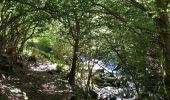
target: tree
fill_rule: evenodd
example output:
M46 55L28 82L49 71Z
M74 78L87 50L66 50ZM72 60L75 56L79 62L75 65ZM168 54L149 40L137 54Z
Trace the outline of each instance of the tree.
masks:
M67 31L68 40L69 40L73 50L72 61L71 68L69 76L69 83L72 85L76 84L75 83L75 78L77 66L77 60L79 59L78 55L79 55L80 42L84 39L85 35L89 34L88 31L89 33L88 27L90 27L85 25L89 25L88 23L90 16L87 14L89 14L88 10L89 4L88 6L89 2L87 1L83 2L77 1L68 1L70 2L65 2L62 7L64 7L61 9L65 9L65 12L62 13L67 14L62 16L62 18L60 18L61 24L62 22L64 26Z
M116 41L121 41L117 44L121 46L118 49L115 45L114 51L117 52L118 50L118 56L120 59L119 52L123 57L124 69L128 69L126 74L132 74L130 75L134 80L137 78L141 80L140 77L134 77L138 74L143 75L141 74L145 73L148 68L153 72L159 73L158 71L153 71L155 70L151 69L153 64L150 62L149 62L147 54L150 54L148 55L159 53L160 55L153 56L149 56L152 58L156 60L157 60L154 64L158 64L158 70L163 71L161 66L163 65L158 61L162 59L160 54L159 49L162 49L165 60L166 61L162 60L162 62L164 62L166 70L166 75L165 82L167 94L169 95L168 77L166 76L169 76L168 71L169 67L168 66L169 53L168 43L169 45L168 24L168 7L167 7L169 3L168 0L164 0L162 1L158 0L152 1L154 0L145 1L127 0L129 1L122 0L121 2L117 0L112 1L108 0L104 1L105 0L102 1L94 2L93 6L94 5L99 13L103 14L102 16L106 24L106 26L112 30L117 33L120 38L116 39ZM137 40L133 41L129 44L125 44L131 41L129 40L137 38L135 39L141 39L141 41ZM159 74L155 74L158 76L156 77L162 76L163 72ZM146 41L146 42L143 46L141 43L142 41ZM163 79L155 79L160 82ZM140 47L138 47L138 46L144 47L142 51ZM140 70L136 73L135 69ZM139 61L133 59L131 58L139 59ZM158 84L163 86L164 83L160 83L162 84ZM153 46L153 48L149 48L149 46ZM142 63L143 66L139 67ZM143 88L140 85L139 88ZM147 76L142 76L145 77L149 77L145 74ZM128 34L132 34L130 35L128 37ZM110 42L112 46L112 44L114 43ZM132 59L131 61L128 59ZM139 66L137 67L135 68L135 66ZM131 53L130 55L128 54ZM124 66L127 65L126 67ZM149 84L148 82L147 85Z
M4 55L8 57L7 59L8 59L11 64L9 65L12 66L16 62L18 54L22 53L25 43L36 34L40 32L38 31L43 28L45 24L43 24L50 21L51 17L48 11L47 11L41 9L40 11L40 7L36 7L35 5L37 4L38 6L42 4L44 2L33 2L27 1L23 2L19 0L15 1L11 0L5 0L1 3L0 14L1 12L0 29L0 35L1 39L0 46L0 53L2 58ZM2 60L1 62L3 62ZM10 69L12 69L11 67Z

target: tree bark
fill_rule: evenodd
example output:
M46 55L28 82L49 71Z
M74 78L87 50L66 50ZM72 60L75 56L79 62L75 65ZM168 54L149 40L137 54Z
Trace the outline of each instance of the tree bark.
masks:
M70 35L71 33L73 40L74 38L73 52L73 57L71 70L69 76L69 83L70 85L74 85L75 83L76 68L77 67L76 63L78 59L78 54L77 54L79 50L77 49L79 49L79 45L80 33L80 25L79 20L77 14L78 13L74 13L75 17L75 27L70 27Z
M75 84L75 80L76 66L77 68L76 64L78 57L77 53L78 51L78 46L79 42L78 39L76 40L75 41L73 49L73 57L71 70L69 76L69 83L70 85L74 85Z
M164 41L166 41L164 53L165 59L165 72L166 70L165 82L166 90L168 98L170 99L170 36L168 36L166 40Z
M166 93L169 99L170 97L170 40L169 25L168 12L167 12L169 0L155 0L156 2L157 7L158 17L154 19L155 22L157 27L160 39L161 45L162 50L163 48L164 62L164 67L166 75L165 76L165 83Z

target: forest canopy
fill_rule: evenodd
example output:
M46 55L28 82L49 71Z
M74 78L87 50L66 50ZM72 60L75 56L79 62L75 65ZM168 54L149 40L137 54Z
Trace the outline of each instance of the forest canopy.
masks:
M93 96L91 92L93 91L95 87L102 88L108 86L119 88L127 88L122 92L127 96L117 95L122 98L130 98L131 95L128 88L130 83L134 84L134 90L136 94L136 100L170 100L170 28L169 24L170 14L170 5L169 0L0 0L0 73L2 77L1 80L9 75L14 76L22 76L19 74L24 74L25 78L29 76L26 74L30 72L30 66L39 66L38 64L48 61L56 65L57 72L49 72L51 75L60 75L53 79L60 79L67 80L75 95L71 96L71 100L80 100L78 99L92 100ZM4 81L0 81L0 87ZM3 94L1 89L0 91L0 96ZM94 65L98 66L96 70ZM33 96L31 93L29 96Z

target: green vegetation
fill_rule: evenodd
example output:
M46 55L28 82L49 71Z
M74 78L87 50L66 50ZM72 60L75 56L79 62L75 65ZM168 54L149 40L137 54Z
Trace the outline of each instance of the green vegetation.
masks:
M13 85L25 92L31 100L43 100L39 96L46 95L39 92L41 85L49 81L56 80L53 85L59 88L63 86L63 90L67 88L65 85L70 85L72 92L53 93L56 95L48 94L50 100L66 99L70 100L91 100L94 96L91 92L97 87L104 87L108 86L117 87L128 87L128 82L133 82L137 97L137 100L170 100L170 27L169 23L170 15L170 5L169 0L0 0L0 76L0 98L6 99L9 98L3 91L6 91L1 88L1 85L5 84L9 84L12 82L6 77L19 78L21 83L33 82L33 84L28 86L27 88L22 85L17 85L15 82ZM56 70L52 70L43 72L36 72L29 69L40 66L40 63L45 65L47 67L50 62L56 66ZM100 69L95 70L96 66L105 69L106 73ZM125 92L127 99L130 93L131 92ZM30 89L35 87L33 91L29 92ZM10 80L17 82L14 78ZM51 80L47 78L51 76ZM42 76L46 77L44 80ZM65 84L61 82L66 81ZM67 98L60 98L64 96Z

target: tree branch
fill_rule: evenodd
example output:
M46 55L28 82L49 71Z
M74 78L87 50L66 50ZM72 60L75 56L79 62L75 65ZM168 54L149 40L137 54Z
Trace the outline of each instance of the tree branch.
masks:
M109 14L113 16L120 21L124 23L127 23L127 21L117 13L112 11L108 8L105 6L101 4L94 4L92 5L101 7L106 11L105 14Z
M135 0L130 0L129 2L134 6L139 9L143 11L148 11L148 9L143 5Z

